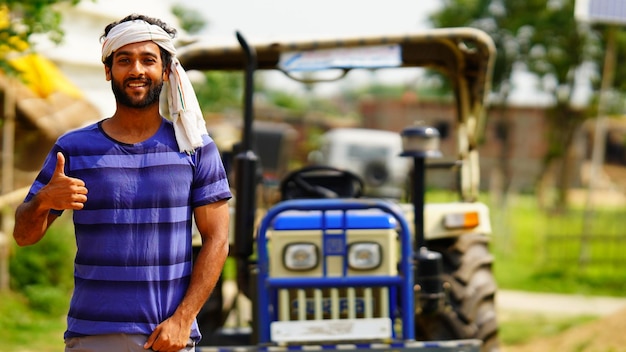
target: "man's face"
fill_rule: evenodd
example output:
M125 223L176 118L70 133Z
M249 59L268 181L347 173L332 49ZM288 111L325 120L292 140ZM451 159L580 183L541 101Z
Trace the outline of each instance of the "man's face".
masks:
M159 97L163 84L168 78L167 72L163 68L159 47L153 41L146 41L126 45L120 48L113 53L112 66L109 68L105 66L106 78L111 81L112 90L118 103L124 106L134 108L144 108L158 103Z

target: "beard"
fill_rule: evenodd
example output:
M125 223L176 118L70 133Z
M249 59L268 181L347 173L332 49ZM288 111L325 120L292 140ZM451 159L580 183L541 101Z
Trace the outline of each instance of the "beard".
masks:
M155 83L149 78L142 79L140 80L148 85L148 93L142 98L138 99L126 93L124 87L128 82L139 81L139 79L128 79L123 82L119 82L112 77L111 82L112 90L117 102L122 105L131 108L141 109L158 103L163 84L163 79Z

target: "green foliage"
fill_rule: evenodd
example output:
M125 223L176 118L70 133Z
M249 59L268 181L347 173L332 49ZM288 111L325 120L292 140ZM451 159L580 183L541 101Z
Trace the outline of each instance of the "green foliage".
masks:
M589 116L579 110L573 98L582 77L576 73L586 64L591 63L596 67L602 67L602 53L599 34L590 27L578 23L574 15L575 0L554 1L550 0L480 0L476 1L460 0L445 0L441 11L433 15L431 19L436 27L470 26L482 29L492 37L497 49L492 86L498 97L497 101L501 106L505 106L514 83L511 77L516 69L521 68L535 74L539 79L540 84L537 88L551 96L554 102L548 121L548 152L544 157L544 161L542 179L556 161L562 160L573 143L575 133ZM564 209L567 205L568 175L573 172L571 164L567 160L557 165L556 174L558 195L555 199L554 209Z
M65 329L65 323L64 314L67 310L67 303L62 303L57 310L63 309L63 314L56 314L42 313L34 310L29 306L27 301L20 295L15 293L0 293L0 342L1 340L0 351L29 351L52 352L62 351L64 347L62 336Z
M0 70L7 72L14 73L7 61L7 56L14 52L23 52L28 50L32 34L45 34L53 43L59 43L63 40L64 33L61 27L61 14L53 5L64 3L68 3L72 5L78 4L81 0L4 0L0 5Z
M616 34L616 44L615 48L617 52L616 55L616 62L618 63L615 68L615 85L616 89L622 92L626 92L626 79L623 78L626 77L626 66L619 64L626 60L626 31L622 30L618 30ZM595 82L599 85L599 79Z
M373 84L371 85L362 87L354 92L359 95L369 95L378 97L383 98L400 98L405 91L406 91L406 87L399 85L377 84Z
M73 287L73 260L75 253L74 239L70 225L62 218L49 229L47 234L40 242L32 246L22 247L15 246L9 261L9 267L11 278L11 288L24 293L29 299L34 308L49 312L54 312L55 308L49 305L57 305L63 307L60 303ZM48 303L44 300L52 300Z
M287 109L293 112L303 113L308 105L305 99L294 94L290 92L286 92L277 90L266 90L265 95L270 102L274 105L278 107Z
M570 101L575 82L575 70L581 66L585 61L596 61L602 58L587 55L592 51L588 51L587 46L600 44L592 41L595 37L591 35L592 33L579 27L574 16L575 1L561 1L558 6L550 6L549 1L546 1L543 10L535 13L532 24L534 29L530 38L530 44L528 50L523 52L529 69L541 77L550 77L556 79L558 87L542 87L549 92L558 100ZM564 86L569 88L569 94L563 96L559 92Z
M575 81L575 71L586 61L599 62L598 35L587 27L579 26L574 16L575 0L554 1L544 0L518 1L514 0L503 0L499 1L489 0L474 1L462 0L445 0L441 11L434 14L430 19L436 27L470 26L484 30L493 38L498 53L495 64L493 82L494 90L506 97L511 88L511 76L515 65L522 65L540 77L554 79L557 83L539 87L559 100L570 101Z
M240 108L242 105L243 83L243 72L237 72L209 71L204 73L204 81L194 84L194 88L202 111L207 112L221 112L228 108Z
M60 316L67 312L68 302L68 291L61 288L40 284L38 285L32 285L26 286L23 292L27 299L30 307L36 311L48 314Z
M368 85L364 85L351 89L344 89L341 94L344 100L353 104L357 104L365 97L373 97L377 99L402 99L405 94L414 94L421 99L431 101L453 101L451 86L448 79L434 70L426 70L428 77L417 85L376 83Z
M499 287L509 289L543 292L570 293L598 295L622 295L626 287L626 278L620 253L626 252L626 242L620 229L621 209L600 209L595 211L595 227L588 229L591 240L589 244L590 255L589 262L583 265L579 260L584 230L582 212L576 211L560 214L546 213L539 208L533 195L515 195L507 207L490 206L493 229L492 247L495 257L494 270Z
M195 34L201 31L207 26L207 22L202 15L200 11L186 7L180 4L178 4L172 7L172 12L179 20L181 28L185 30L188 34Z
M575 326L587 323L598 318L587 316L560 316L532 313L522 314L524 313L517 313L513 314L498 315L500 328L499 329L499 337L501 342L506 346L511 346L526 343L534 338L539 338L553 336L565 331Z
M60 27L61 21L61 14L51 6L58 3L69 3L76 4L81 0L32 0L28 1L14 0L5 0L5 4L8 8L10 12L11 24L11 29L16 33L23 34L25 39L33 34L40 33L44 33L54 42L58 43L62 40L64 33Z

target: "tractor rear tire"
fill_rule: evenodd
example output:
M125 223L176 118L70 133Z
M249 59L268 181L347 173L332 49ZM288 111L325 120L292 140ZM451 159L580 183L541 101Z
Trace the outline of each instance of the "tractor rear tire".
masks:
M481 234L465 234L456 238L427 241L427 249L441 253L443 261L444 273L444 285L446 289L447 297L444 307L434 314L416 314L416 339L425 341L438 340L479 339L483 341L481 352L493 352L500 351L498 336L498 325L496 317L495 296L497 288L492 271L493 258L488 249L489 239Z

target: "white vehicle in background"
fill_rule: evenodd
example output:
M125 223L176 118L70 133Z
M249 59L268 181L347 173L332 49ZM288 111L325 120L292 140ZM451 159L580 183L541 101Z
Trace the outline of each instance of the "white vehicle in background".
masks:
M405 192L410 166L409 160L400 156L402 152L402 142L399 133L388 131L359 128L337 128L323 134L320 148L313 158L315 163L349 171L361 177L364 182L364 196L399 199Z

